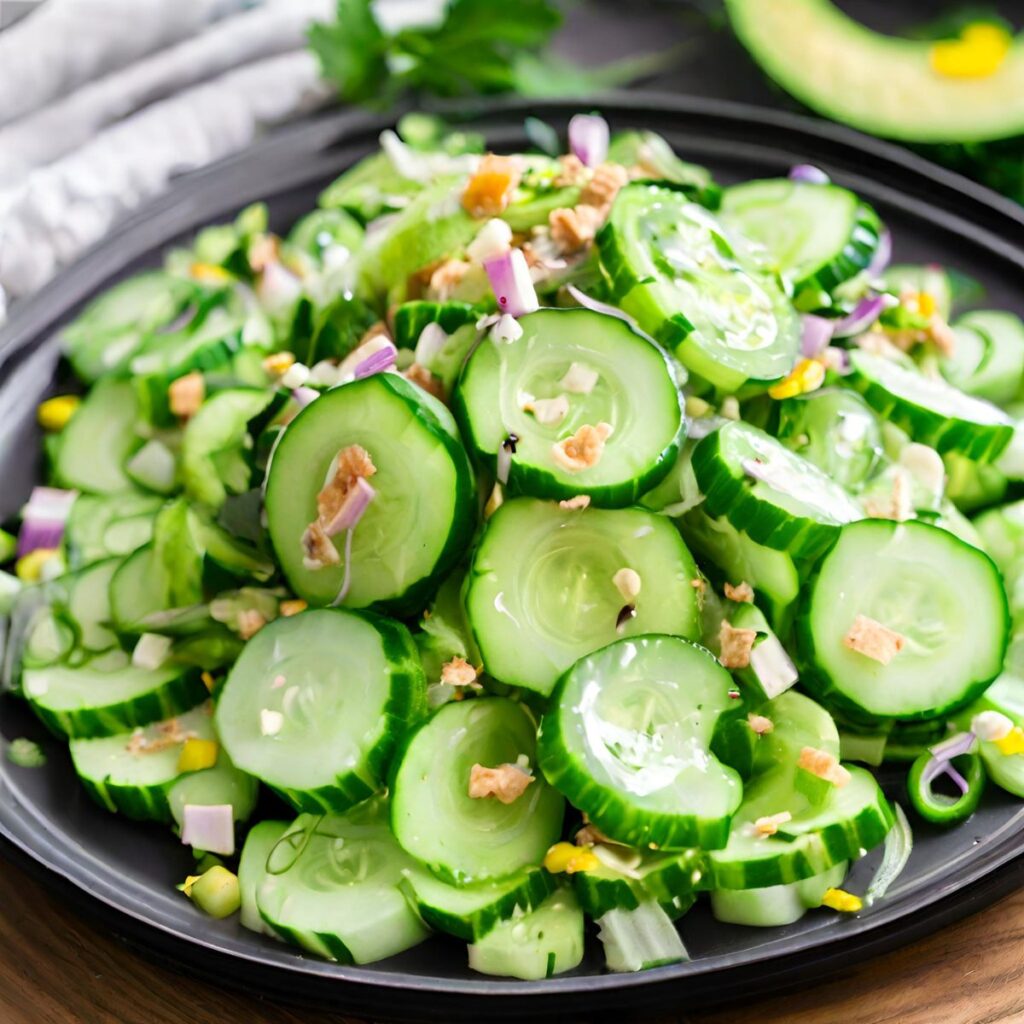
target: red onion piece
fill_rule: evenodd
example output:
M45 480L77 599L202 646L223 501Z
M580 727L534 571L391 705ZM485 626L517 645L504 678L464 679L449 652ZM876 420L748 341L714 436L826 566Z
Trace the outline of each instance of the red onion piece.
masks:
M825 318L808 314L802 317L803 327L801 351L804 358L813 358L819 355L828 344L832 336L834 322Z
M397 355L397 349L390 340L383 339L387 344L378 344L375 350L355 366L353 373L356 379L362 378L391 369L396 365Z
M230 856L235 852L235 841L233 811L231 804L215 805L202 805L186 804L183 810L182 843L207 852Z
M324 530L327 536L333 537L345 530L351 530L357 525L371 502L377 496L374 488L362 478L357 478L355 485L347 494L332 520L325 526Z
M973 732L962 732L954 735L931 746L928 750L936 760L947 761L971 752L976 742L976 737Z
M484 266L501 311L517 317L536 311L539 307L539 303L531 276L522 251L518 249L513 249L485 261Z
M875 278L882 274L889 264L892 256L892 237L888 227L883 229L879 237L879 245L866 270L868 277Z
M605 119L597 115L577 114L571 118L568 127L568 134L570 150L585 166L594 167L605 161L609 146L609 126Z
M833 323L833 337L849 337L863 332L875 323L881 314L889 305L888 297L883 295L873 295L861 299L850 314Z
M313 388L305 387L299 387L292 390L292 398L302 409L318 397L320 392Z
M824 185L830 184L831 180L829 176L820 168L814 165L806 164L799 164L792 167L788 175L789 179L795 181L803 183Z
M635 321L631 316L616 306L602 302L589 296L574 285L570 284L565 287L569 294L583 307L593 311L618 318L635 327Z
M78 495L77 491L46 487L35 487L31 493L29 501L21 511L22 525L19 532L17 553L20 558L36 549L50 549L58 547L61 543L67 518Z

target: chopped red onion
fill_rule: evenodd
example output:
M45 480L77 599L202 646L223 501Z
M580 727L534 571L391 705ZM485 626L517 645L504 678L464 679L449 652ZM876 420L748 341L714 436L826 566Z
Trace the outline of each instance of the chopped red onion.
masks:
M302 409L318 397L320 392L313 388L303 386L293 389L292 394L293 399Z
M922 773L922 781L928 788L939 775L946 774L957 786L965 796L970 786L952 763L954 758L967 754L973 749L977 738L973 732L964 732L953 736L930 747L931 758L926 765Z
M388 339L383 340L387 343L377 345L374 350L353 367L354 378L359 379L394 368L397 360L397 347Z
M861 333L873 325L878 319L881 314L889 305L888 297L884 295L873 295L861 299L850 314L833 323L833 337L848 337Z
M340 507L331 520L323 529L329 538L335 536L343 531L353 529L359 522L369 505L377 495L375 490L364 478L357 478L355 485L346 495Z
M801 352L805 358L814 358L820 354L828 344L832 336L834 322L825 318L809 314L802 317L803 327Z
M892 254L892 236L888 228L883 228L879 238L879 245L866 270L868 277L873 278L877 277L883 273L890 263Z
M570 150L585 166L594 167L605 161L609 146L609 125L603 117L596 115L578 114L569 119L568 134Z
M791 180L803 183L824 185L830 184L831 180L829 176L820 168L814 165L806 164L793 165L788 176Z
M35 487L31 493L29 502L24 506L21 513L22 525L19 532L17 553L20 558L36 549L54 549L61 543L67 518L78 495L77 491L46 487Z
M536 311L539 307L539 303L534 285L523 253L518 249L513 249L485 261L484 266L501 311L517 317Z
M184 804L181 837L183 845L188 845L205 852L229 856L235 852L235 836L232 804L212 805Z

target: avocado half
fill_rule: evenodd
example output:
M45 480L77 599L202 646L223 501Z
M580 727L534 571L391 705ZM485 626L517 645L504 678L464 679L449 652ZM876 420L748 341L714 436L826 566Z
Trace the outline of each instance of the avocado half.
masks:
M1024 134L1024 35L1016 37L1001 67L991 76L973 79L945 77L931 68L929 57L932 42L891 37L871 30L844 14L829 0L725 0L731 22L741 42L772 79L808 107L825 116L877 135L912 143L954 143L983 142Z

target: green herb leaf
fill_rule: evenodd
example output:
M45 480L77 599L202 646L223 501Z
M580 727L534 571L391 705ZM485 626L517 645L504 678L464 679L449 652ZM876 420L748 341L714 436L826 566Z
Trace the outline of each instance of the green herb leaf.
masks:
M323 76L335 83L342 98L358 104L384 100L389 80L387 57L389 41L374 17L369 0L338 0L337 17L334 23L314 23L308 33L310 45L320 62Z

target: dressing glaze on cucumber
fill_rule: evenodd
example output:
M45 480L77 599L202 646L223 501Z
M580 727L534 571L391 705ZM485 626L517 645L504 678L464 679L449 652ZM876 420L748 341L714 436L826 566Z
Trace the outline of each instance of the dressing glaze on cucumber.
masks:
M242 927L339 963L373 963L443 932L477 973L535 981L588 965L588 942L610 971L640 971L689 959L675 923L701 901L730 926L775 927L880 900L911 855L910 827L893 794L918 818L955 830L986 800L1024 798L1024 503L1002 504L1024 477L1024 323L1008 310L964 309L963 277L955 268L885 263L902 245L848 179L800 165L787 177L721 186L650 130L605 133L600 118L573 119L567 153L485 154L483 138L416 114L382 135L382 148L345 172L282 237L259 202L168 254L164 266L113 286L62 331L66 355L86 394L57 394L39 406L48 477L0 534L0 685L61 739L96 810L161 825L179 849L181 898L218 917L238 910ZM881 865L868 885L855 863L884 842Z

